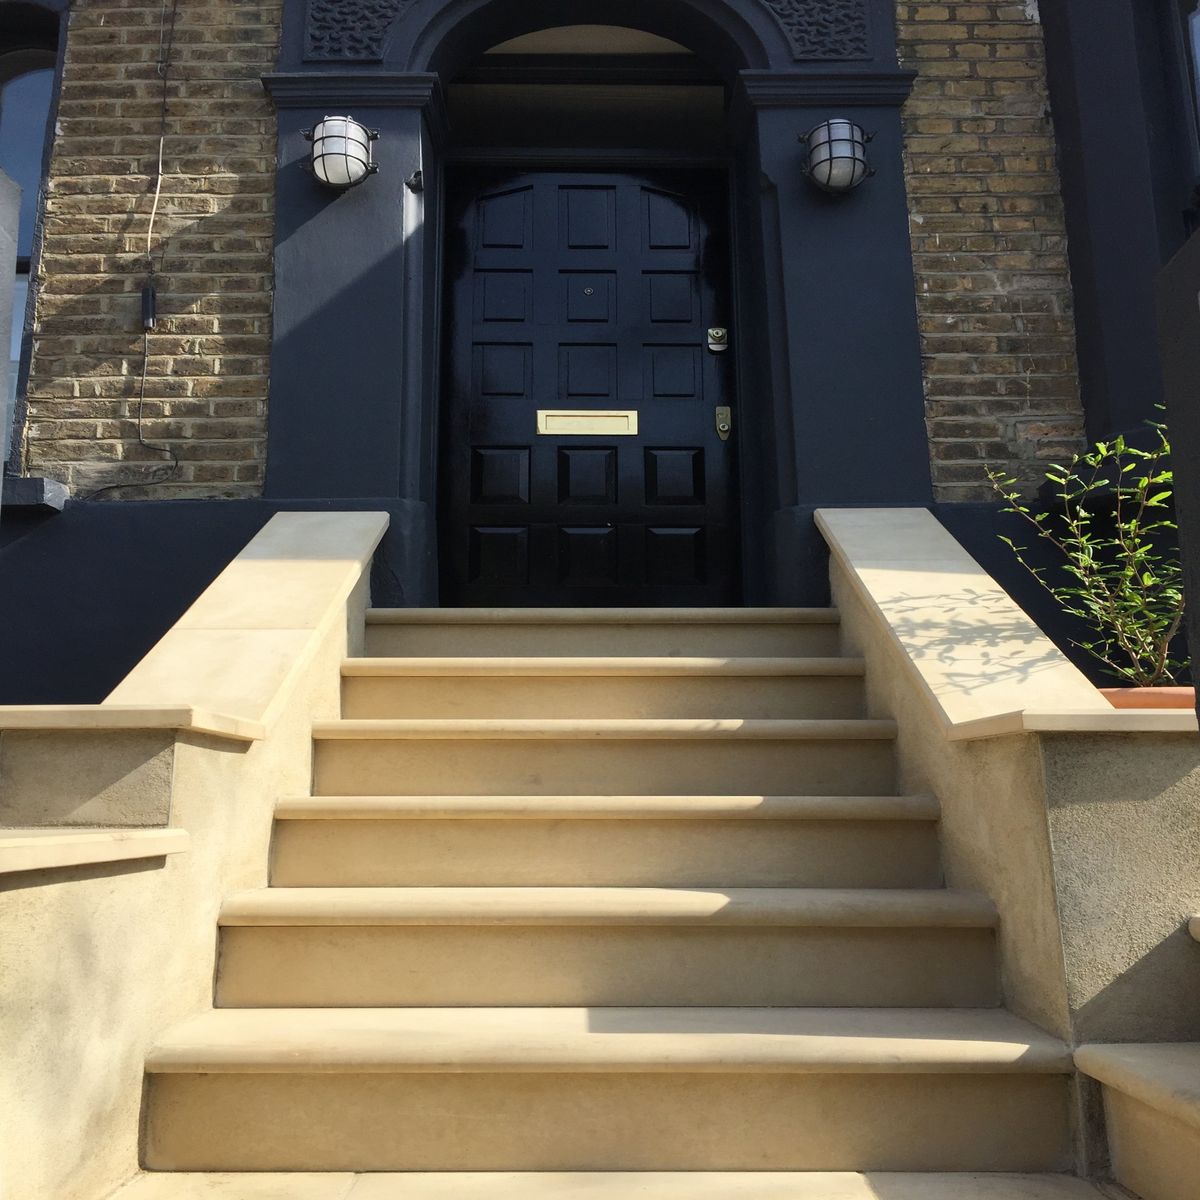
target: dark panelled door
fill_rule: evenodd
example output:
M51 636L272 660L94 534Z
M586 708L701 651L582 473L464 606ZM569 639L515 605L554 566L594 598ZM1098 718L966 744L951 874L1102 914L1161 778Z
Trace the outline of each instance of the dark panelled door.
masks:
M473 171L453 176L447 224L448 310L446 393L441 452L443 604L475 606L717 605L737 602L733 443L722 409L732 407L731 352L710 350L710 329L727 326L731 317L724 180L717 174L684 171L618 173Z

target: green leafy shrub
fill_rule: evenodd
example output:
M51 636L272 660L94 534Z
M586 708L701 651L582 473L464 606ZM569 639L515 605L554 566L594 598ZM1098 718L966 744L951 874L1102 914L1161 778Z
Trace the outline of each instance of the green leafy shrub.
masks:
M1045 474L1061 507L1053 512L1035 511L1020 494L1016 479L1001 472L987 472L993 487L1006 502L1005 511L1023 518L1035 534L1061 554L1064 583L1048 578L1045 568L1030 563L1028 548L1002 536L1024 568L1052 595L1063 610L1085 621L1095 636L1074 643L1111 669L1123 682L1133 686L1153 686L1174 683L1187 662L1171 654L1184 617L1183 579L1172 503L1173 483L1167 427L1152 422L1158 445L1143 451L1118 437L1072 459L1068 467L1053 465Z

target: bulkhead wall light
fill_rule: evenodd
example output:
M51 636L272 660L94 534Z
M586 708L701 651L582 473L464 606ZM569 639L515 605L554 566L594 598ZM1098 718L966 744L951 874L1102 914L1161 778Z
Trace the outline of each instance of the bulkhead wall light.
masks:
M833 194L845 194L855 189L874 172L868 161L865 148L873 135L865 133L861 126L845 118L833 118L819 124L798 139L808 148L804 167L805 173L817 188Z
M311 171L320 182L332 188L343 190L356 186L379 169L373 158L372 143L379 137L378 130L370 130L349 116L325 116L313 129L301 131L312 144L311 157Z

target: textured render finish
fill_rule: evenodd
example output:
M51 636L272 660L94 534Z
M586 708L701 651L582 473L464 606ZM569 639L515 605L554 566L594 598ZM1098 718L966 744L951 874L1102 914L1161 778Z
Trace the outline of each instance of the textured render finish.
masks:
M989 605L962 607L937 593L946 558L898 553L920 533L923 513L874 514L872 531L864 514L836 512L819 517L834 545L833 588L849 653L863 653L868 662L868 713L896 717L899 784L905 791L930 791L941 800L943 859L949 884L989 894L999 906L1003 989L1009 1006L1055 1032L1081 1040L1200 1040L1200 961L1185 926L1200 900L1195 864L1200 858L1200 741L1193 732L1123 734L1111 714L1087 717L1113 732L1046 732L954 742L953 718L981 719L989 708L1038 706L1053 718L1053 700L1076 708L1070 672L1038 631L1016 639L1004 622L991 650L1005 666L996 679L970 647L987 641ZM963 588L970 598L996 588L976 567ZM883 540L891 541L895 572L876 555ZM965 643L968 657L960 669L956 655Z
M161 857L186 851L189 841L187 831L179 829L145 830L84 830L66 833L60 829L0 829L0 874L5 874L98 863Z
M926 406L935 494L942 501L993 499L984 467L1003 468L1027 483L1039 483L1048 463L1067 457L1082 444L1083 420L1077 385L1072 292L1066 254L1066 237L1046 79L1043 38L1035 4L1012 0L933 4L918 0L900 0L897 6L900 61L919 72L912 95L903 110L906 166L917 302L925 364Z
M1045 788L1060 920L1075 1035L1078 1041L1200 1041L1200 949L1187 933L1186 920L1200 902L1200 738L1145 734L1108 738L1049 734L1041 739Z
M263 739L248 745L201 733L80 735L4 734L5 762L14 738L30 756L0 781L5 809L45 814L46 796L54 800L54 819L84 818L94 826L98 810L116 824L169 824L192 835L190 851L157 864L85 866L13 876L0 893L0 941L5 945L5 970L0 973L0 1043L6 1047L5 1071L0 1072L0 1159L5 1187L23 1200L96 1200L136 1174L145 1058L153 1039L164 1029L211 1006L215 947L213 932L222 899L231 892L265 886L274 801L281 790L305 792L310 784L311 720L337 714L339 663L362 648L347 630L361 627L365 594L362 586L327 597L331 616L312 632L304 670L289 676L271 728Z
M165 826L170 820L170 785L175 763L176 735L169 731L124 731L92 733L7 731L0 734L0 822L7 826Z
M149 370L143 428L146 441L173 446L181 461L172 473L167 454L139 447L136 424L142 355L139 294L146 275L145 249L160 126L159 33L163 7L153 0L73 0L57 125L49 172L36 318L39 330L30 381L23 461L26 470L68 483L82 495L116 482L136 485L116 494L124 498L257 495L261 487L271 310L275 121L259 77L274 66L281 19L281 0L192 0L179 6L172 59L162 193L153 245L159 292L159 325L149 338Z
M981 891L995 902L1000 914L998 941L1003 996L1008 1008L1063 1037L1070 1036L1070 1024L1039 756L1030 737L953 743L930 717L929 693L897 638L850 580L844 567L835 559L831 571L832 592L841 612L847 648L868 658L867 704L870 714L895 716L898 726L896 750L900 788L935 793L941 804L940 834L943 865L948 885Z

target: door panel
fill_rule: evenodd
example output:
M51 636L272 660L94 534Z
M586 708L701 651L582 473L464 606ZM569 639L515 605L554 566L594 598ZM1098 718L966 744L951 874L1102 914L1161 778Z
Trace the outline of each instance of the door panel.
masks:
M447 361L441 453L442 602L448 605L707 605L737 602L733 440L720 440L714 410L733 405L731 355L708 350L707 328L728 325L731 316L724 179L703 172L521 172L468 170L451 177L447 230ZM622 420L584 434L538 434L541 410L587 413L637 412L637 434L619 436Z

